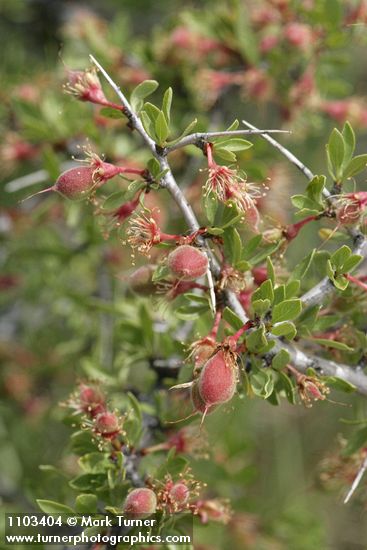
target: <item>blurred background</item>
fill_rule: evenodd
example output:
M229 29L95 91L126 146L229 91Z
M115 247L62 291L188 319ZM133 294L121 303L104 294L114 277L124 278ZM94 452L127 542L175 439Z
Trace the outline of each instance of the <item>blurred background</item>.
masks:
M64 166L86 141L107 158L143 166L148 155L118 120L102 118L98 110L63 93L67 70L89 67L88 53L93 53L124 90L131 91L141 80L156 79L161 85L153 100L171 85L174 91L173 122L177 135L196 117L198 130L227 128L235 119L246 119L259 127L290 129L293 134L279 138L316 173L326 173L325 143L332 128L348 119L357 131L357 153L365 153L367 142L367 6L364 1L320 0L234 0L222 1L130 0L79 1L49 0L0 0L1 73L0 103L0 310L1 411L0 428L0 501L5 511L35 511L35 498L50 498L67 503L74 493L65 483L77 470L76 459L69 448L70 427L63 421L65 413L62 406L78 380L87 377L103 381L117 406L122 393L132 385L148 392L156 383L148 363L156 356L182 353L182 346L158 331L153 343L147 338L140 312L146 311L154 331L163 317L169 332L181 323L172 315L176 304L165 308L154 299L133 297L128 291L125 274L131 267L130 253L107 220L94 217L88 205L72 204L51 193L20 202L30 194L51 185ZM355 550L367 548L366 498L360 497L346 507L341 503L351 479L343 478L326 485L319 478L326 457L339 451L339 440L353 429L340 419L366 418L365 399L340 395L341 404L321 403L308 410L283 403L275 408L264 401L243 399L207 418L205 429L215 460L194 459L193 468L197 477L207 483L209 491L231 500L235 515L229 525L195 526L197 549L244 548L260 550ZM255 138L254 147L239 154L239 162L251 180L268 183L270 190L261 207L265 219L280 224L293 220L289 196L303 189L306 181L260 138ZM200 152L191 149L172 156L173 168L192 203L199 198L204 166ZM164 192L152 200L152 206L161 206L162 224L170 231L184 227ZM303 235L308 247L321 244L316 227L306 228ZM290 267L306 253L297 243L287 251ZM356 359L335 350L335 359L353 363ZM104 86L106 95L114 102L113 93ZM358 182L367 190L363 173ZM315 267L315 282L321 276Z

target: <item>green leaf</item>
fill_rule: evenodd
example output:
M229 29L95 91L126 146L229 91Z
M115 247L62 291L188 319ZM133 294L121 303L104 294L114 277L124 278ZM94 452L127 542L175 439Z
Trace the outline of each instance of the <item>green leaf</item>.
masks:
M47 514L73 514L73 509L63 504L49 500L37 499L36 501L40 509Z
M300 315L298 319L298 324L300 325L304 325L308 327L312 328L316 322L318 314L321 308L322 307L318 304L314 305L314 306L306 308Z
M228 131L233 131L237 130L239 126L239 122L238 119L235 119L231 125L225 130Z
M297 332L295 325L290 321L282 321L284 322L275 323L271 329L271 333L276 336L283 336L290 340L294 338L296 336Z
M214 138L214 150L217 151L217 149L224 149L230 151L235 151L235 152L239 151L246 150L253 146L252 143L242 138L236 138Z
M128 201L134 198L138 191L142 189L146 186L146 183L140 180L133 180L129 185L126 191L125 190L124 199L126 201Z
M75 512L82 514L95 514L97 511L97 496L93 494L81 494L76 498L75 505Z
M83 455L86 453L94 452L96 450L96 446L91 437L91 433L83 430L75 432L71 435L71 448L72 452L78 455Z
M259 55L257 43L257 37L253 31L245 4L241 2L236 2L236 12L234 15L234 26L236 42L240 52L249 63L251 65L257 66L259 59Z
M345 261L342 267L343 273L346 273L351 271L352 270L362 261L363 257L360 255L352 255Z
M304 278L309 270L313 260L316 250L317 249L313 249L299 264L297 264L295 268L294 268L290 277L290 280L300 279L300 280Z
M103 485L106 481L106 473L101 474L84 474L76 477L71 480L68 484L74 489L81 491L86 491L95 490Z
M233 225L239 221L243 217L243 213L238 211L238 210L234 202L228 201L228 203L224 205L220 222L220 228L224 229Z
M208 234L216 236L220 235L224 233L224 230L222 228L214 227L208 227L206 231Z
M228 150L224 148L219 148L219 147L215 149L215 155L222 160L233 163L234 162L236 162L237 158L235 154Z
M224 235L223 235L225 247L225 252L231 264L235 266L241 259L242 255L242 249L243 247L241 238L237 230L232 227L228 227L225 231Z
M95 452L91 452L93 453L88 453L79 458L79 465L86 473L91 474L95 474L104 473L108 469L114 465L109 461L109 457L107 453Z
M318 205L323 206L323 192L326 182L326 177L322 175L317 175L308 183L306 190L307 197L312 201Z
M348 164L351 160L355 149L355 134L353 129L350 123L346 121L343 128L342 133L344 141L345 150L344 161L344 166ZM345 174L344 175L345 178Z
M274 389L274 380L272 371L262 369L264 370L259 370L255 373L251 373L250 378L251 387L254 394L265 399L269 398L272 393Z
M252 299L256 299L259 297L264 300L266 299L270 301L270 303L273 303L274 297L273 285L271 280L267 278L267 280L263 282L260 286L252 295Z
M128 392L127 396L128 394L129 403L132 408L134 412L134 414L138 421L141 423L143 418L140 404L136 397L130 392Z
M359 173L364 170L367 164L367 154L363 154L355 157L350 161L346 167L343 172L343 177L346 179L358 174Z
M255 313L260 316L264 315L270 309L271 303L269 299L259 299L252 302L252 307Z
M285 285L285 295L286 299L289 299L294 297L298 295L299 293L300 285L300 281L298 280L293 280L291 281Z
M159 85L157 81L153 80L147 80L140 83L132 92L130 98L130 102L134 110L139 111L144 103L141 101L150 95L157 89Z
M152 277L152 281L155 282L164 279L168 277L170 273L170 271L167 265L161 264L163 265L160 265L156 268Z
M348 287L349 283L348 279L341 275L335 277L333 282L335 287L340 290L343 291Z
M332 282L334 283L335 279L335 271L330 260L327 260L326 267L327 275Z
M164 144L167 138L169 133L169 128L164 114L161 110L156 118L155 125L155 132L158 139L158 144L163 145Z
M167 142L167 144L168 146L173 145L180 141L180 140L191 132L196 125L197 123L197 119L194 119L193 121L188 124L188 125L180 135L175 139Z
M282 388L285 392L287 399L291 404L295 404L296 402L295 388L290 377L283 372L278 370L277 374L279 378L279 382Z
M275 282L275 272L274 267L272 261L270 257L267 257L266 263L267 265L267 274L269 279L271 280L272 286L274 286Z
M155 105L147 101L144 105L144 110L154 125L158 117L161 112L159 108Z
M163 97L162 110L164 114L164 115L168 125L170 121L170 115L172 102L173 92L171 87L169 87L165 92Z
M138 443L142 435L143 430L142 423L142 412L140 403L132 393L128 391L129 404L131 408L127 417L125 421L124 425L130 445L135 447Z
M272 322L275 323L295 319L301 313L302 309L302 303L300 299L296 299L292 299L286 300L274 306L272 316Z
M200 295L189 292L184 294L184 299L185 299L191 302L192 301L197 303L206 304L207 306L208 302L208 297L204 295Z
M154 123L148 115L146 111L141 111L140 114L141 121L144 128L147 133L153 140L156 138L155 134Z
M153 176L155 179L160 174L161 170L160 164L158 160L156 158L152 158L148 161L147 166L147 167L149 171Z
M203 304L201 305L191 305L179 307L175 312L176 316L181 319L186 320L196 320L199 314L200 316L208 311L209 311L209 303L207 306Z
M260 244L262 240L262 235L260 234L253 237L247 242L245 246L244 257L247 260L249 260L254 252L256 251Z
M222 315L224 320L228 322L235 330L237 330L241 329L244 324L240 317L239 317L228 307L227 306L224 310Z
M285 285L283 284L278 286L274 289L274 304L278 304L286 299L285 289Z
M327 146L327 154L330 165L331 170L330 171L332 176L338 180L339 180L342 174L342 168L344 160L345 149L343 136L338 129L334 128L330 135L329 142Z
M343 246L333 253L330 258L330 261L334 268L339 271L343 266L344 264L351 255L352 254L351 250L348 246L344 245Z
M279 240L279 242L265 246L256 254L252 257L251 256L250 261L253 266L258 264L264 261L267 257L272 255L281 245L283 240Z
M326 377L324 379L328 386L332 387L334 389L347 393L351 393L355 392L357 388L354 385L347 381L337 377Z
M320 338L312 338L310 340L326 347L346 351L354 351L353 348L352 348L341 342L333 340Z
M104 107L106 108L102 108L99 112L99 114L105 117L113 119L123 118L124 116L123 112L120 110L115 108L109 107Z
M272 368L279 371L283 369L289 364L290 360L290 356L287 350L283 349L282 349L273 357L272 362Z
M103 208L107 210L113 210L119 207L125 202L126 202L125 195L125 191L117 191L109 196L104 202L103 204Z
M254 352L260 352L268 343L265 332L265 328L262 324L258 329L253 330L250 334L246 336L246 345L249 351Z
M218 209L218 201L216 197L213 193L208 193L203 196L202 202L203 206L203 209L207 218L210 223L210 224L214 224L216 213Z

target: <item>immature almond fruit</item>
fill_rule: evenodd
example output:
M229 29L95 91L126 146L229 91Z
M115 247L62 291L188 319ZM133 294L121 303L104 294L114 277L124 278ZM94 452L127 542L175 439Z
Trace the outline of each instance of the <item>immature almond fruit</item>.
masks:
M27 199L32 197L38 195L52 191L56 191L66 198L73 200L79 200L88 196L96 185L100 183L100 179L97 177L96 169L91 166L82 166L68 169L60 175L53 186L49 187L31 195Z
M127 496L124 503L123 509L124 513L127 517L134 518L141 518L148 517L156 511L157 503L157 499L155 493L151 489L147 488L138 488L131 491Z
M219 350L212 358L210 358L201 371L198 381L198 387L200 396L206 407L227 402L232 398L236 390L237 378L237 366L234 362L230 361L223 351Z
M120 433L121 429L120 424L118 417L114 413L110 412L102 412L96 416L95 421L95 431L101 436L108 439L111 439Z
M105 411L105 397L102 391L98 387L91 385L81 384L79 391L79 400L82 411L94 417L101 413Z
M140 267L130 274L129 279L130 286L137 294L144 295L149 295L153 294L156 290L156 285L152 282L152 277L156 268L155 265L148 264Z
M196 379L192 384L190 393L191 395L191 399L194 410L203 414L207 412L209 408L203 399L200 394L198 382Z
M183 505L188 501L190 494L190 492L188 488L185 483L181 482L178 482L173 485L169 490L169 496L172 503L179 507Z
M192 281L204 275L208 268L208 259L205 253L198 249L190 245L180 245L168 255L168 266L172 274L179 279L185 281Z

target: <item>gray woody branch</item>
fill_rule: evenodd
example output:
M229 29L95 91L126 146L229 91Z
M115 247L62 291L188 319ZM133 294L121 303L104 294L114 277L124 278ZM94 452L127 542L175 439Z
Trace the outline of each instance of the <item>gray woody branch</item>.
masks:
M167 160L164 155L158 153L155 143L147 134L140 120L119 88L94 57L90 56L91 60L99 69L116 93L124 106L132 128L136 129L160 164L161 170L168 170L162 179L161 185L169 191L182 213L188 226L192 232L197 231L200 226L192 209L174 178ZM293 366L302 372L311 367L318 369L324 374L341 378L354 384L360 393L367 395L367 378L362 371L315 356L306 354L294 346L276 340L275 351L282 348L288 350ZM242 306L234 293L228 290L225 293L227 303L245 324L248 318ZM301 170L310 179L314 175L300 161L285 149L287 158ZM220 271L220 265L208 249L212 271L215 277ZM273 139L266 134L260 134L268 140ZM278 144L280 150L285 148ZM253 130L259 130L253 126Z
M165 148L165 153L167 154L180 148L190 145L200 145L201 142L206 142L212 139L220 137L238 137L246 135L263 134L266 132L266 134L279 133L291 133L287 130L269 129L271 130L261 130L253 128L255 129L241 130L223 131L200 133L194 133L184 137L174 144Z

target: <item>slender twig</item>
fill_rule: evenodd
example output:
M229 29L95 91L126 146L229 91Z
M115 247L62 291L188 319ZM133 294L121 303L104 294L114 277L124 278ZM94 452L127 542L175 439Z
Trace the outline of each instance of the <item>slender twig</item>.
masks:
M213 139L221 137L238 137L246 135L253 135L266 133L267 134L280 133L284 133L288 134L292 132L288 130L269 129L261 130L257 129L224 131L208 132L203 133L197 132L184 137L176 143L165 148L165 153L168 154L180 148L190 145L199 145L203 142L207 142Z
M311 170L307 167L292 153L273 138L267 134L269 132L260 132L261 136L267 141L274 147L279 150L282 154L284 156L294 165L310 180L314 179L314 175ZM244 120L242 120L242 123L251 129L258 130L255 126ZM325 196L329 196L328 190L324 189Z
M361 481L363 476L367 469L367 457L366 457L363 462L345 498L343 502L346 504L350 501L351 498Z
M199 224L195 215L191 207L176 182L166 158L157 152L156 145L152 139L147 135L138 117L133 111L127 100L117 85L113 82L111 78L95 59L91 55L91 60L97 66L119 96L125 108L130 121L130 125L138 131L152 152L154 156L159 162L162 170L166 170L166 174L162 179L161 184L169 191L182 213L189 228L193 232L199 230ZM287 349L290 354L292 365L302 372L312 367L327 375L337 376L355 385L360 393L367 395L367 377L360 371L355 370L348 366L335 363L332 361L306 354L296 347L294 347L277 340L273 350L278 351L282 348ZM227 304L241 319L244 324L249 320L242 306L234 293L226 289L225 294L225 299ZM207 251L211 264L211 271L215 277L220 273L220 267L216 259L208 248ZM312 178L312 173L306 168L296 159L296 164L309 179Z

